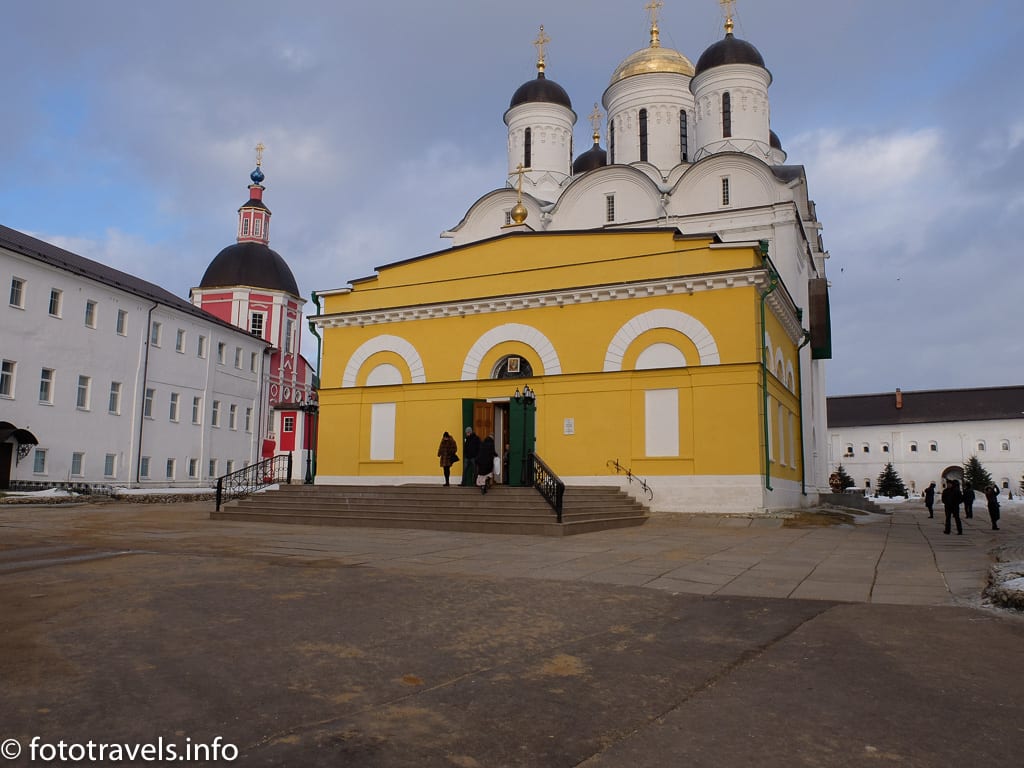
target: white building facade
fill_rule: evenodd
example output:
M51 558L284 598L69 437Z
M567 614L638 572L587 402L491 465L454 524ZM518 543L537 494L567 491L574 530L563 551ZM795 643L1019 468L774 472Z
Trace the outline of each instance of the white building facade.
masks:
M933 481L941 488L945 479L963 480L963 465L974 455L1003 492L1018 495L1024 472L1024 386L971 389L916 391L834 397L828 398L830 463L834 471L840 463L859 488L871 493L885 465L891 462L912 495L918 495Z
M265 341L218 319L161 288L0 225L0 284L5 292L0 311L0 487L104 486L138 487L209 486L219 476L244 467L258 458L267 420L267 366L271 347Z

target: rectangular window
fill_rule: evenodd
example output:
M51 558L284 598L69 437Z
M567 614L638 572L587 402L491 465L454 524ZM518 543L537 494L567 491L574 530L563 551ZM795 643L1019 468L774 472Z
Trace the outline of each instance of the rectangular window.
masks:
M728 177L724 177L721 179L722 193L722 205L730 205L730 186Z
M73 452L71 462L70 474L77 477L83 475L84 452Z
M110 390L108 406L108 413L115 415L120 415L121 395L121 390L122 386L120 382L112 382Z
M687 114L685 109L681 109L679 118L680 132L680 158L681 162L688 162L688 137Z
M207 355L207 337L203 335L199 335L197 343L197 357L205 359Z
M105 455L104 466L104 476L110 478L115 477L116 473L116 454L108 454Z
M230 474L234 471L234 467L235 463L234 460L226 460L225 470L226 474Z
M245 432L252 432L252 421L253 411L252 407L247 407L245 413Z
M226 344L220 341L217 346L218 348L218 363L222 365L226 363Z
M176 460L173 458L168 458L166 464L166 468L165 475L166 479L171 480L175 479L176 464Z
M161 337L161 323L157 322L151 323L150 340L151 344L156 347L160 347Z
M198 426L201 422L202 404L202 398L199 396L194 396L193 400L192 417L192 423Z
M83 410L89 410L90 400L91 377L80 375L78 379L76 403L77 408Z
M217 459L210 459L208 467L208 476L212 478L218 477L217 472Z
M117 313L116 326L116 332L118 335L125 336L126 334L127 318L128 314L126 310L119 309Z
M41 373L39 392L39 399L40 403L53 404L54 369L42 368Z
M261 233L261 219L255 219L253 226L254 236L259 237Z
M505 226L511 226L512 222L511 211L505 211Z
M250 326L250 333L254 336L263 338L264 324L265 317L263 313L257 313L251 313Z
M194 458L190 458L188 465L188 472L189 478L194 479L198 477L198 459Z
M3 360L0 364L0 397L13 398L14 394L15 372L16 362L8 360Z
M219 400L213 400L212 404L211 425L214 427L220 427L220 410L221 404Z
M96 328L97 306L97 302L87 299L85 307L85 314L84 323L86 327L92 328Z
M153 407L155 396L155 389L148 388L145 390L144 405L144 409L143 414L145 418L153 418Z
M25 280L14 277L11 281L9 300L11 306L24 309Z
M284 343L284 350L286 354L292 354L294 342L293 338L294 336L294 320L288 319L286 323Z
M243 349L240 347L236 347L234 358L234 368L241 370L243 367Z
M250 370L252 373L256 373L258 369L258 354L254 352L250 354Z
M150 479L150 471L151 457L147 456L142 456L140 463L140 477L144 479Z
M731 94L725 91L722 95L721 105L722 109L722 122L723 138L731 138Z
M180 397L179 393L170 393L169 412L169 420L176 423L179 419L179 407Z
M282 422L282 433L290 433L294 432L295 418L292 416L284 416Z
M249 232L249 219L247 218L242 220L242 236L248 236Z
M58 289L51 289L49 304L49 315L56 317L61 317L62 297L62 291Z
M231 404L229 407L229 428L233 430L237 430L237 415L238 409L236 404Z
M615 222L615 198L614 194L608 194L604 197L606 198L606 222Z
M186 332L182 329L177 329L176 336L175 348L176 352L183 354L185 350L186 336Z
M37 448L34 452L33 471L36 474L45 474L47 465L47 453L46 449L41 449Z

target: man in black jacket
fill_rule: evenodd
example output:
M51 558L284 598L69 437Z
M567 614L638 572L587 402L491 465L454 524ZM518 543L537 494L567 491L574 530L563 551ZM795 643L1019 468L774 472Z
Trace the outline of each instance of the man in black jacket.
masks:
M476 460L478 455L481 443L480 439L474 432L472 427L466 427L465 431L463 455L463 476L461 486L471 487L475 486L477 470L477 464Z
M963 499L958 480L949 480L942 492L941 498L945 509L945 523L944 534L951 534L951 516L955 518L958 535L962 535L962 526L959 509Z

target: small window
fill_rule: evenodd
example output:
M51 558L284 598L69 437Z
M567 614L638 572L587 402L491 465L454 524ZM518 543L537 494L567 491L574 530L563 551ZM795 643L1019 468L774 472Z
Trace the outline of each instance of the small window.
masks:
M10 305L14 307L24 309L25 293L25 280L16 277L11 280L9 299Z
M219 400L213 400L212 405L211 422L211 426L216 427L220 427L220 412L221 404Z
M155 389L147 388L145 391L143 414L145 418L153 418L153 407L155 396Z
M528 127L525 129L524 144L524 156L523 165L525 169L531 168L532 158L532 129Z
M0 397L9 398L14 398L14 393L16 362L8 360L3 360L0 364Z
M882 443L881 446L881 451L884 453L889 453L890 451L890 447L888 443Z
M150 340L151 344L156 347L160 347L161 337L161 323L157 322L151 323Z
M201 424L202 402L202 398L199 396L194 396L193 400L192 415L192 424L197 425Z
M45 474L47 466L47 450L38 448L34 450L33 471L36 474Z
M255 218L253 226L254 230L254 236L258 238L261 234L261 221L259 218Z
M122 386L120 382L112 382L109 395L108 408L108 412L113 415L120 415L121 395Z
M142 456L140 462L140 477L144 479L150 479L150 471L151 457L147 456Z
M870 453L870 448L869 444L866 443L862 445L862 452L866 454Z
M53 395L54 373L54 369L43 368L41 372L39 394L39 403L53 404Z
M96 328L97 302L88 299L85 306L85 314L84 323L86 327L92 328Z
M178 422L179 418L179 411L180 397L179 393L170 393L169 410L169 419L173 422Z
M212 478L217 476L217 459L210 459L208 466L208 476Z
M687 114L685 109L681 109L679 118L680 132L680 162L688 162L688 137Z
M197 342L197 357L205 359L207 355L207 337L203 335L199 335Z
M258 354L254 352L250 354L250 370L252 373L256 373L258 369Z
M194 479L198 478L198 459L194 458L190 458L188 465L188 472L189 478Z
M90 400L91 377L80 375L78 379L76 403L76 407L81 410L89 410Z
M127 314L128 316L127 310L119 309L117 313L116 326L116 331L117 335L126 336Z
M239 370L243 368L243 349L240 347L236 347L234 358L234 367Z
M59 318L61 316L62 302L62 291L58 289L51 289L49 304L49 315Z
M176 466L176 461L173 457L166 460L166 466L165 475L166 479L172 480L175 478Z
M504 214L505 218L505 226L511 226L512 222L511 211L507 209Z
M938 446L937 442L933 441L932 440L929 444L929 451L932 452L938 452Z
M609 164L615 164L616 156L616 139L615 122L612 120L608 120L609 160Z
M111 454L109 453L105 455L104 464L104 476L108 478L112 478L116 476L116 454Z
M217 346L218 350L218 364L224 365L226 361L226 344L223 342L219 342Z
M976 445L976 448L978 452L984 452L986 449L986 443L983 441L978 441Z
M648 159L648 117L646 109L640 109L638 121L639 129L639 160L646 162Z
M1009 479L1004 477L1001 481L1001 488L1004 489L1009 489Z
M242 236L248 236L249 232L249 219L245 217L242 221Z
M186 336L186 332L182 329L178 329L176 333L176 337L175 348L176 352L183 354L185 350Z
M288 319L286 322L284 344L284 353L289 354L293 353L294 341L294 320Z
M1007 440L1002 440L1000 443L1000 450L1005 452L1010 450L1010 442Z
M261 338L263 337L265 315L262 313L251 313L250 326L250 333L254 336Z
M605 196L606 200L606 222L615 222L615 194L608 194Z
M252 419L253 411L252 407L247 407L245 413L245 432L252 432Z
M234 460L227 460L225 467L226 474L231 474L234 470L235 463Z
M869 479L865 479L864 483L864 487L867 489L871 489L871 480Z
M79 477L83 475L84 452L73 452L71 462L70 474L75 477Z
M724 177L721 179L722 197L722 205L726 206L730 205L730 181L728 177Z
M918 452L918 446L916 442L910 442L908 446L910 452L914 453Z
M723 138L730 138L732 134L731 131L731 96L729 92L724 92L722 95L722 120Z
M846 444L845 449L844 456L848 457L852 457L854 455L853 450L853 444Z
M284 416L282 423L282 431L285 433L290 433L294 431L295 422L295 418L292 416Z
M233 430L237 430L237 418L238 408L236 404L231 404L229 407L229 429Z

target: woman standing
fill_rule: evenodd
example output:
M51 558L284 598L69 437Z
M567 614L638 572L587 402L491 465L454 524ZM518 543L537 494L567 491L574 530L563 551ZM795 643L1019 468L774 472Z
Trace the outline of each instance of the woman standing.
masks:
M494 469L494 460L496 456L494 436L492 432L482 442L477 457L477 469L478 473L476 481L481 490L481 494L486 494L488 488L492 480Z
M996 486L992 485L985 489L985 493L989 515L991 520L992 530L999 530L997 523L1000 517L1000 505L998 501L998 497L1000 490Z
M452 464L460 460L457 454L457 445L455 441L447 431L444 431L437 453L440 465L443 470L445 482L444 486L450 486L450 473Z

